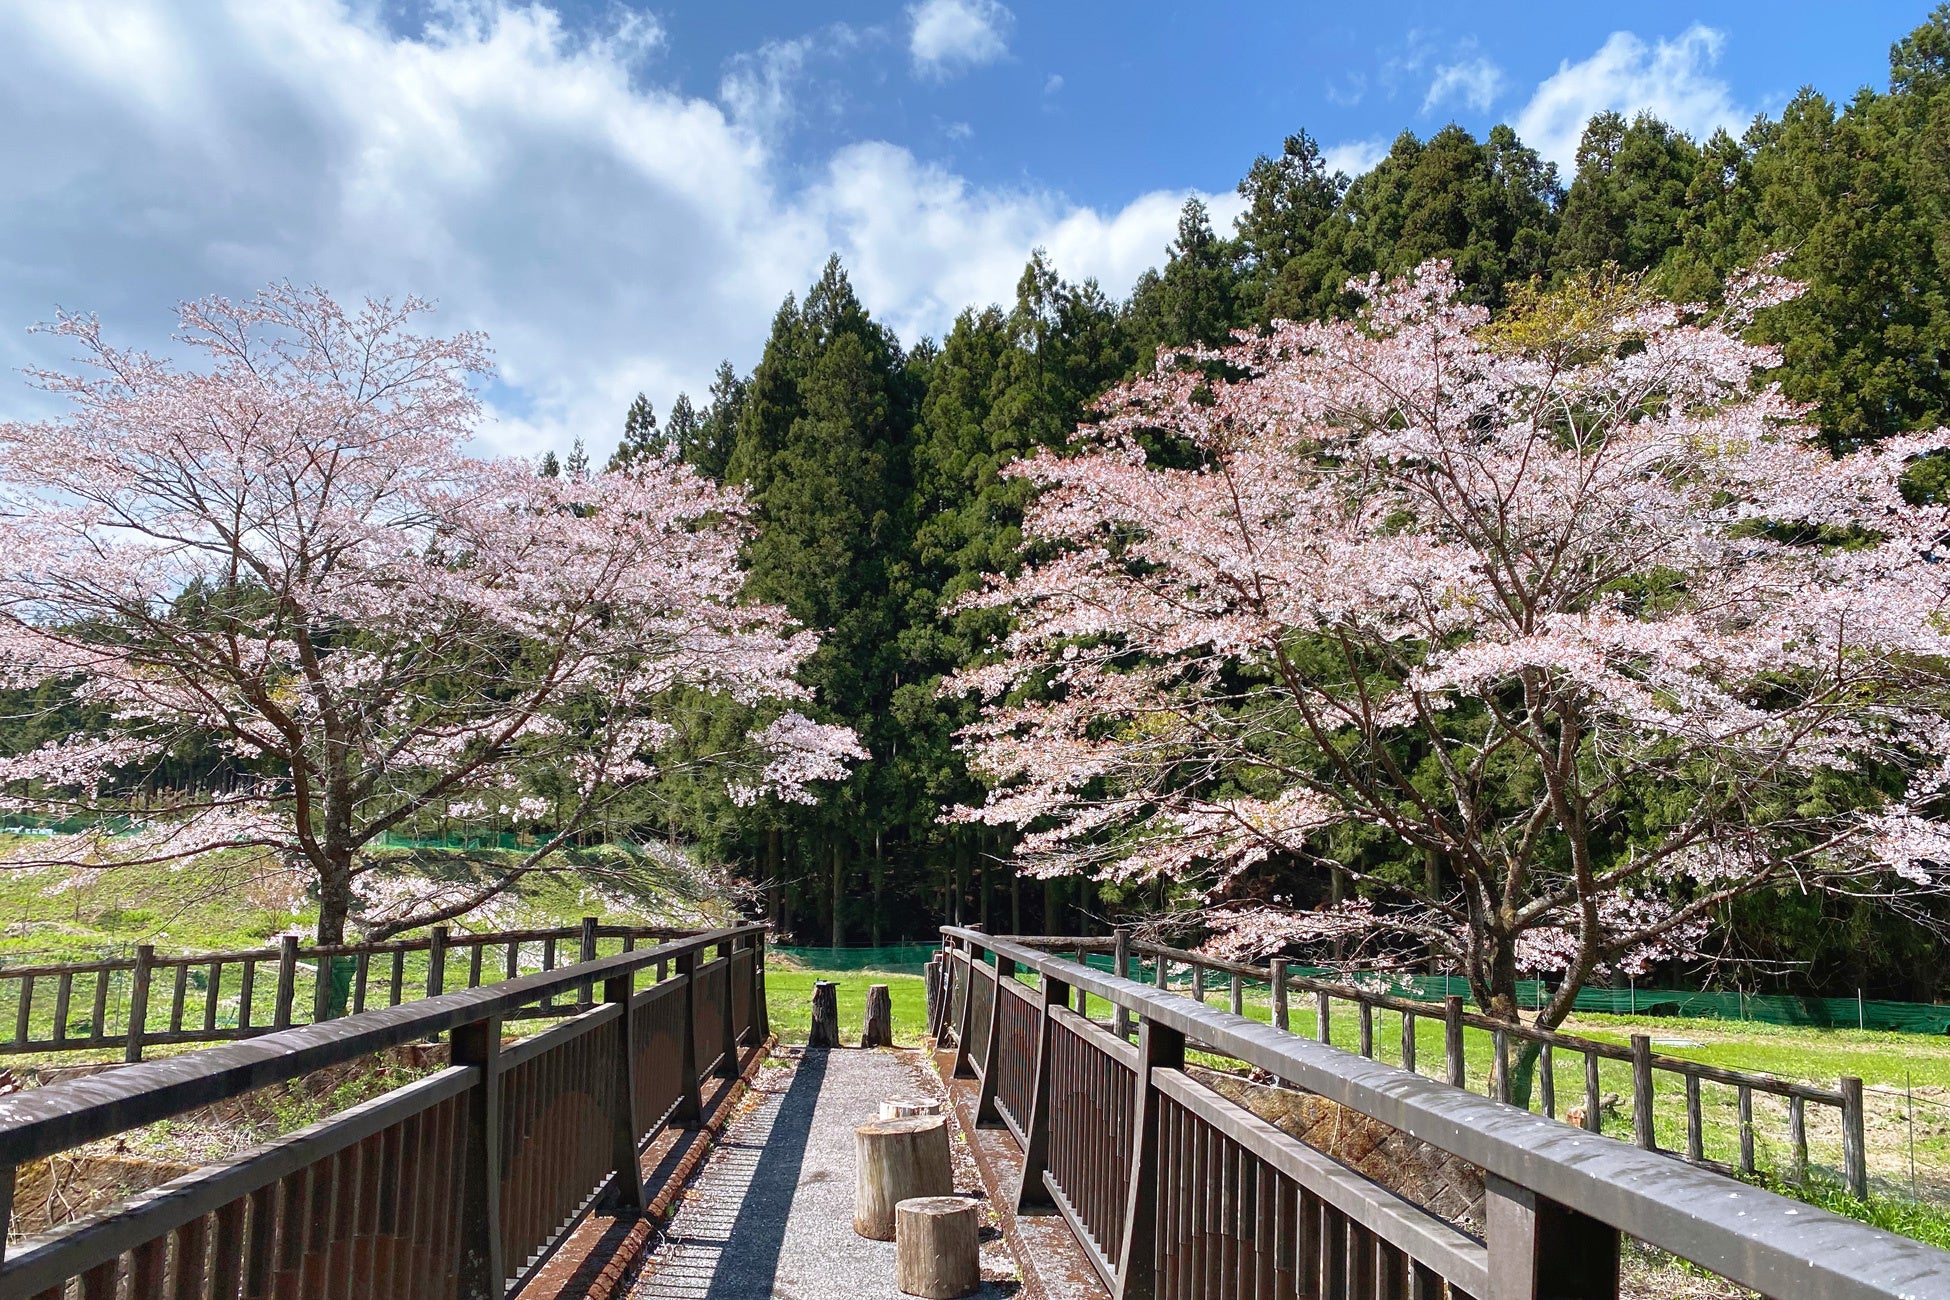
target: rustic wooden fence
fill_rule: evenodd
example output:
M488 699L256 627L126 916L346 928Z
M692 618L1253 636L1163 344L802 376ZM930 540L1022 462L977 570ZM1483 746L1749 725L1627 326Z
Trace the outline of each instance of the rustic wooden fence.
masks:
M1378 1056L1377 1016L1393 1016L1399 1036L1390 1055L1405 1069L1430 1074L1458 1087L1480 1087L1486 1095L1602 1131L1608 1095L1601 1086L1601 1061L1623 1066L1617 1105L1636 1145L1728 1172L1764 1172L1785 1182L1804 1183L1811 1177L1809 1107L1831 1111L1841 1159L1829 1167L1844 1188L1861 1198L1869 1189L1863 1082L1846 1076L1832 1088L1758 1072L1736 1070L1656 1053L1650 1035L1632 1033L1626 1046L1509 1022L1468 1010L1458 995L1434 1003L1289 973L1282 959L1260 966L1220 960L1173 947L1134 941L1122 930L1109 937L1019 939L1026 947L1073 952L1080 963L1091 955L1110 955L1112 971L1168 989L1182 989L1201 1002L1224 993L1234 1014L1244 1014L1247 988L1265 988L1272 1024L1281 1029L1310 1028L1317 1042L1345 1044L1366 1058ZM1722 1159L1709 1155L1704 1099L1710 1087L1732 1092L1736 1148ZM1470 1077L1464 1043L1470 1029L1489 1039L1489 1068ZM1418 1027L1427 1021L1441 1025L1441 1058L1418 1060ZM1518 1094L1513 1059L1529 1043L1534 1051L1529 1094ZM1772 1118L1755 1110L1756 1097L1778 1098ZM1559 1076L1575 1060L1574 1086L1561 1089ZM1661 1122L1678 1143L1661 1145Z
M0 1228L6 1225L19 1166L405 1042L449 1035L449 1067L232 1160L202 1169L0 1257L0 1300L268 1300L272 1297L382 1297L388 1300L498 1300L534 1273L587 1211L605 1197L622 1208L644 1204L638 1155L663 1126L700 1117L700 1075L736 1073L741 1049L767 1035L762 926L739 926L363 1013L0 1097ZM505 1025L553 1004L567 1017L529 1038L505 1042Z
M1253 1019L1228 1011L1105 972L1021 941L944 927L943 967L931 981L931 1031L954 1048L954 1073L978 1080L977 1124L1006 1126L1024 1152L1018 1211L1060 1213L1111 1292L1122 1300L1316 1296L1414 1300L1617 1296L1622 1233L1777 1300L1950 1296L1950 1254L1693 1166ZM1480 1237L1428 1212L1278 1130L1185 1072L1188 1049L1235 1059L1381 1122L1482 1170L1486 1189ZM1109 1012L1101 1022L1079 1013L1094 998Z
M332 1018L440 994L464 977L468 988L515 977L537 962L542 971L697 933L660 927L605 925L589 916L579 926L486 933L455 932L439 925L423 936L367 944L307 945L287 934L276 948L164 956L149 945L138 946L133 957L91 962L0 967L0 1026L11 1025L11 1036L0 1040L0 1055L122 1048L124 1061L141 1061L145 1046L192 1044L238 1040ZM524 1018L564 1015L565 1006L551 999L523 1011ZM335 1006L335 967L349 966L342 1006ZM299 986L308 979L310 997L300 1000Z

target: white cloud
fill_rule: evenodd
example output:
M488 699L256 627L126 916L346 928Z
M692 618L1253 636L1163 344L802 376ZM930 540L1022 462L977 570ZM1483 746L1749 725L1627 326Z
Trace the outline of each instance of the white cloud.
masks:
M582 435L599 454L613 440L629 397L643 389L663 407L681 386L699 396L721 356L751 366L781 297L806 287L831 249L843 254L868 305L909 339L945 328L963 304L1007 299L1029 250L1043 244L1068 276L1096 275L1117 294L1170 242L1183 192L1144 195L1117 211L1097 212L1040 189L984 189L887 143L858 144L812 165L810 182L775 153L766 133L791 108L791 60L781 47L728 70L723 105L654 86L643 65L660 47L661 32L637 26L577 34L544 7L482 0L409 40L383 29L370 6L325 0L74 0L60 5L0 5L0 168L12 179L0 198L0 395L0 414L23 414L41 400L11 375L20 364L64 362L48 339L20 332L59 306L99 312L116 338L166 350L173 301L212 292L244 295L276 278L323 284L339 295L424 293L440 303L430 328L488 330L500 365L490 446L535 452ZM1232 195L1211 199L1217 223Z
M1702 140L1719 126L1739 130L1753 114L1733 102L1727 83L1711 73L1725 43L1723 32L1695 23L1674 40L1660 40L1650 46L1631 32L1614 32L1594 55L1578 63L1563 62L1557 72L1541 83L1514 123L1524 141L1564 169L1572 165L1584 124L1594 113L1609 109L1631 116L1645 111Z
M803 37L791 40L767 42L756 51L738 54L730 61L720 83L719 99L735 121L770 136L787 126L796 112L791 89L804 68L812 40Z
M1367 140L1345 141L1325 148L1322 152L1323 162L1329 172L1341 171L1351 178L1371 170L1389 153L1391 141L1377 138Z
M922 0L908 10L912 22L910 51L917 74L943 78L998 60L1007 52L1007 34L1014 18L1010 10L996 0Z
M1424 99L1422 110L1425 114L1450 101L1459 101L1476 112L1485 112L1492 106L1503 81L1502 70L1486 58L1477 57L1450 64L1439 66Z

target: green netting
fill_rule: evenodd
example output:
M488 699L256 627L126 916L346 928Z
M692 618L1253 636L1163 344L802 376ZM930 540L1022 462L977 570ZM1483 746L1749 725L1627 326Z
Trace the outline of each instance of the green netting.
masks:
M1800 1026L1940 1034L1950 1033L1950 1005L1877 1000L1639 988L1618 989L1587 987L1578 993L1575 1010L1599 1014L1712 1018ZM1439 1004L1449 995L1468 996L1467 982L1456 976L1344 972L1318 967L1289 965L1288 973L1354 986L1370 992ZM1544 981L1518 981L1518 1001L1526 1010L1541 1007L1552 991ZM1156 982L1156 968L1152 960L1133 955L1131 978L1148 985ZM1182 991L1193 984L1189 968L1175 961L1167 967L1168 986ZM1210 970L1204 978L1208 995L1229 988L1229 974ZM1243 976L1241 989L1250 997L1265 997L1268 981ZM1091 967L1109 972L1114 961L1109 953L1091 953L1085 959ZM1058 951L1054 955L1074 960L1074 954Z
M941 950L939 944L915 943L878 947L840 948L773 945L767 951L784 955L813 970L828 971L878 971L897 974L922 975L929 958Z

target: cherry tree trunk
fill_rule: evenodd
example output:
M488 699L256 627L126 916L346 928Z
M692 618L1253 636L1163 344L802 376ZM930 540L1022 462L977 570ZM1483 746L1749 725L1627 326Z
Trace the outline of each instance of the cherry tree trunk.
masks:
M813 990L811 1022L806 1046L834 1048L840 1046L837 1007L837 983L822 980L816 982Z
M971 1293L980 1287L979 1239L980 1215L975 1201L953 1196L910 1198L899 1203L896 1212L896 1286L904 1293L932 1300L951 1300Z
M874 984L869 987L866 1001L864 1021L860 1046L866 1048L894 1046L891 1025L891 1003L889 987L883 984Z
M856 1127L856 1205L853 1228L861 1236L877 1240L892 1240L895 1235L895 1211L899 1202L917 1197L945 1197L954 1191L946 1119L938 1115L875 1121Z

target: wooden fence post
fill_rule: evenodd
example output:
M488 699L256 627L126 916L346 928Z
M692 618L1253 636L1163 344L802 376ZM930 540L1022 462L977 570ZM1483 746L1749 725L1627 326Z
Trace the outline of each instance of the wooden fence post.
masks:
M1054 1020L1051 1008L1067 1005L1069 991L1066 985L1046 974L1042 977L1030 1114L1026 1130L1023 1166L1016 1206L1017 1213L1055 1208L1043 1180L1049 1158L1051 1091L1051 1044Z
M1129 979L1131 958L1130 941L1130 928L1121 926L1114 929L1114 975L1122 979ZM1114 1031L1120 1039L1128 1040L1131 1032L1130 1010L1118 1004L1114 1013Z
M1488 1300L1554 1300L1559 1297L1581 1300L1614 1300L1618 1295L1620 1239L1618 1230L1491 1174L1485 1181L1485 1234L1488 1251Z
M638 1159L638 1141L643 1125L636 1111L634 1020L632 1012L633 979L630 973L612 977L604 982L604 1000L619 1007L616 1039L618 1052L613 1078L615 1097L612 1113L612 1141L614 1166L612 1203L622 1213L639 1213L644 1209L643 1180Z
M759 930L753 935L753 995L755 1003L752 1022L756 1034L755 1042L762 1044L769 1036L769 1017L764 980L765 966L765 931Z
M979 967L986 964L980 960L978 947L972 940L963 944L964 977L967 986L962 998L961 1013L958 1021L954 1063L951 1074L955 1078L973 1078L974 1072L970 1065L969 1034L974 1005L974 989Z
M735 940L726 940L717 946L718 958L724 962L723 984L724 990L721 1023L720 1063L716 1073L717 1077L734 1078L740 1073L734 1011L735 1006L732 975L732 956Z
M599 924L599 916L584 916L580 922L579 964L595 961L597 954L597 928ZM585 1006L591 1005L593 1001L593 981L586 981L580 986L579 1001Z
M1492 1042L1493 1047L1490 1090L1491 1097L1500 1102L1508 1103L1511 1095L1509 1038L1507 1030L1498 1028L1493 1031Z
M125 1063L135 1063L141 1061L153 963L155 952L153 945L143 944L137 947L134 971L132 977L129 1016L124 1056Z
M1003 1122L995 1104L1000 1073L998 1067L1001 1033L1000 1022L1003 999L1011 994L1005 993L1004 984L1013 977L1015 966L1013 960L998 956L994 970L994 978L975 1123L978 1128L1003 1126Z
M1411 1073L1416 1072L1416 1017L1413 1012L1401 1012L1400 1035L1400 1052L1402 1068Z
M295 978L299 942L297 936L287 934L280 937L279 965L275 998L273 1028L280 1030L290 1028L295 992Z
M426 997L441 996L444 990L446 956L450 928L444 925L437 925L432 928L429 950L429 963L426 981Z
M1463 1032L1463 998L1459 995L1449 995L1444 1000L1445 1030L1446 1080L1452 1087L1465 1087L1465 1066Z
M1157 1263L1158 1237L1152 1226L1156 1221L1160 1164L1160 1095L1152 1082L1155 1069L1183 1069L1185 1044L1183 1035L1140 1016L1132 1157L1116 1276L1120 1281L1118 1300L1152 1300L1158 1293Z
M499 1062L501 1029L499 1016L456 1026L450 1037L450 1061L455 1065L478 1067L481 1076L467 1094L463 1134L457 1270L459 1300L502 1300L508 1275L503 1253L501 1225L501 1170L502 1082Z
M1273 958L1269 964L1269 978L1271 989L1272 1022L1276 1028L1284 1032L1290 1029L1287 992L1286 961L1282 958Z
M313 958L314 980L312 1015L312 1024L323 1024L331 1019L331 1008L334 977L334 958L319 952Z
M1649 1036L1634 1033L1630 1038L1633 1076L1633 1111L1634 1137L1637 1145L1648 1150L1656 1150L1653 1109L1653 1076Z
M1330 994L1324 989L1316 990L1317 1041L1323 1045L1331 1045Z
M676 977L684 981L685 986L681 996L683 1019L680 1055L678 1098L672 1119L690 1126L701 1124L702 1116L696 1037L696 955L694 949L676 956Z
M1859 1199L1866 1198L1868 1191L1865 1132L1863 1081L1856 1077L1844 1077L1839 1081L1843 1102L1841 1111L1845 1183L1850 1193Z

